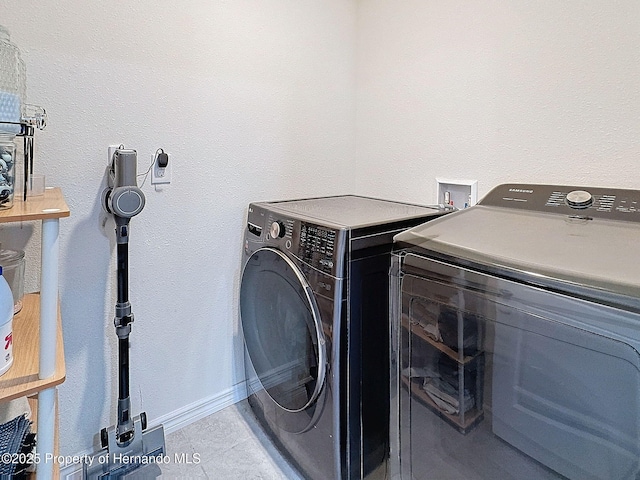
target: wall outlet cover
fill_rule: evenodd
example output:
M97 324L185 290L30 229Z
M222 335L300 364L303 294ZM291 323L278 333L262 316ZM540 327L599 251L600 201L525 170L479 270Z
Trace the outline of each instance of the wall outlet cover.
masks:
M171 154L167 154L168 158L168 162L166 167L161 168L158 163L158 156L154 154L153 158L154 162L151 171L151 184L157 185L158 184L170 184L172 179L172 159Z

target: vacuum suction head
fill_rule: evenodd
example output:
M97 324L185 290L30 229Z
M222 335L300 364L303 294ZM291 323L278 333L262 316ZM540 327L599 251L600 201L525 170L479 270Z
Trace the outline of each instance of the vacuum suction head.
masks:
M87 459L83 464L83 478L89 480L118 480L151 479L159 477L162 473L160 466L165 463L166 452L163 426L159 425L151 429L146 429L146 416L144 413L134 418L134 434L131 441L125 445L118 442L117 438L116 425L101 430L101 438L102 450Z

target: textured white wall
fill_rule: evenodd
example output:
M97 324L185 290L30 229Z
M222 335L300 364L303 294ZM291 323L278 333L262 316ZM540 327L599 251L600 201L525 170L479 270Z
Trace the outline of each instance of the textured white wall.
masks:
M514 181L640 188L640 175L636 172L640 155L640 4L637 0L603 1L489 0L483 2L404 0L368 0L359 3L357 53L357 167L356 184L362 193L396 196L419 202L435 202L435 177L478 179L480 197L498 183Z
M9 0L0 5L0 23L8 27L27 61L29 100L47 107L51 125L36 137L37 168L64 190L73 215L61 224L61 296L66 342L67 380L60 389L62 453L76 453L89 447L100 428L114 423L115 372L113 233L100 225L99 195L103 188L107 144L122 143L139 151L140 170L160 146L173 155L174 184L157 192L146 183L147 208L131 222L131 299L136 317L132 337L132 392L135 410L145 409L151 420L225 390L242 379L236 303L243 218L248 201L350 192L432 203L435 176L477 178L481 194L502 181L559 182L640 188L635 169L640 151L640 4L634 0L613 2L533 1L440 2L417 0L235 1L107 2ZM32 240L38 226L26 224L9 232L0 229L0 240L18 246Z
M340 0L202 1L158 2L149 0L96 2L15 0L1 3L0 20L20 47L28 69L28 100L47 107L50 125L36 136L36 168L47 175L49 185L62 186L73 215L61 223L61 299L66 347L67 380L60 388L61 450L64 455L89 449L101 427L115 424L117 387L115 366L117 349L112 319L115 299L114 238L112 225L102 228L99 198L103 188L108 144L121 143L138 151L139 170L143 172L158 147L172 154L174 183L158 192L146 182L147 206L132 222L130 248L130 289L135 320L131 340L131 392L135 412L145 409L150 421L192 403L227 390L243 379L241 342L237 335L237 291L244 219L249 201L345 193L353 190L352 172L355 153L355 2ZM26 224L13 230L13 239L28 239L35 226ZM12 237L6 230L0 231L0 239Z

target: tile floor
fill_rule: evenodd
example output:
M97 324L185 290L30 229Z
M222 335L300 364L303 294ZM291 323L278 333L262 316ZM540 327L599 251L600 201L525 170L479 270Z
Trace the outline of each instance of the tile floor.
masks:
M174 461L161 467L163 480L180 479L230 479L301 480L301 476L284 460L258 425L245 400L220 411L180 430L166 435L165 442L168 455L174 460L176 454L185 460L190 459L192 463ZM199 455L199 464L195 461Z

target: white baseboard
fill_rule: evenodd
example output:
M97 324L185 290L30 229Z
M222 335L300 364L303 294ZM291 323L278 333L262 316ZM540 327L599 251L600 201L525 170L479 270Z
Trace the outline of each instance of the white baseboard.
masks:
M240 401L247 397L245 381L222 392L207 398L200 400L174 411L155 419L149 421L149 426L152 427L163 424L165 433L171 433L187 426L205 417L223 409Z
M247 397L246 382L241 382L226 390L217 394L197 401L157 418L149 420L149 429L159 425L163 425L165 435L179 430L207 416L217 412L242 400ZM82 480L82 466L77 464L70 465L61 467L60 474L60 479L71 480ZM88 449L75 455L79 457L91 456L98 453L91 449Z

